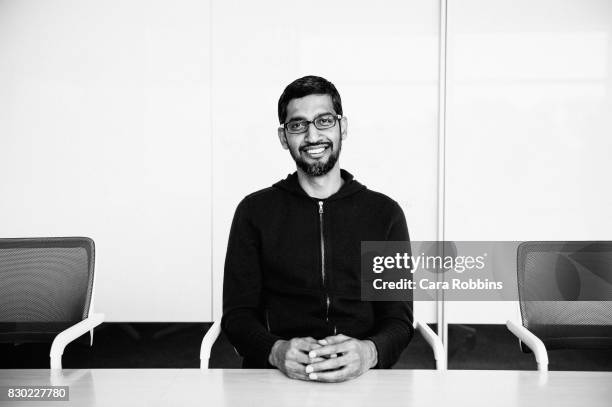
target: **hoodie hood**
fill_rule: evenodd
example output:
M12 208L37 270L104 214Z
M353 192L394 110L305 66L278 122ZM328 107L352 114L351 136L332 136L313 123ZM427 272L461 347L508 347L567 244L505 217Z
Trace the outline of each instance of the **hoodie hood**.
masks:
M340 199L349 196L366 189L366 186L355 180L352 174L341 168L341 176L344 181L344 183L338 191L326 199L328 201ZM300 186L296 170L296 172L290 174L284 179L274 184L273 187L287 191L300 196L303 196L309 199L313 199Z

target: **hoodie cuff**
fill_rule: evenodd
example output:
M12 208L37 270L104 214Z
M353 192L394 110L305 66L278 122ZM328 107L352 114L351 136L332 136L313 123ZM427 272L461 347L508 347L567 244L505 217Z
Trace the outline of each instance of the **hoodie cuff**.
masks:
M262 366L273 367L269 362L269 356L272 348L276 341L282 339L281 337L271 334L268 332L261 332L251 337L252 355L244 355L257 364L257 366Z
M395 364L413 336L413 331L409 329L407 331L405 324L401 323L395 324L391 323L377 333L366 338L374 343L377 351L377 363L373 368L380 369L385 369L390 368Z

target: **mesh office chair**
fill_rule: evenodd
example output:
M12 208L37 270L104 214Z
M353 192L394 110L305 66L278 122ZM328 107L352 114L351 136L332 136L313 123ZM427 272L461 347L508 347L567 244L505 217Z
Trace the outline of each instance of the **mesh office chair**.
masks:
M69 238L34 238L0 239L0 341L17 343L32 342L52 342L50 353L51 369L61 369L61 358L65 347L71 342L89 331L93 342L93 328L103 322L104 316L93 312L94 270L94 241L88 238L73 237Z
M519 338L519 344L524 352L533 351L540 371L548 371L548 357L547 350L560 349L593 349L612 348L612 242L525 242L518 247L517 264L518 287L521 325L511 321L506 322L509 330Z

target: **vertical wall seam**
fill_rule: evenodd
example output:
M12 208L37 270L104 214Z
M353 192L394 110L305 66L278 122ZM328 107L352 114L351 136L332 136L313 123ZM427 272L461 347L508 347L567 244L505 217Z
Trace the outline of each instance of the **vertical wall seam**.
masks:
M211 322L214 322L215 310L215 302L214 256L214 202L213 198L214 184L214 179L213 172L214 168L213 161L214 157L213 116L213 27L213 0L209 0L209 41L208 45L209 51L208 57L209 69L209 131L209 158L210 194L210 221L209 223L210 251L210 316Z
M438 99L438 155L437 159L438 165L437 216L437 241L444 241L445 237L445 177L446 123L446 66L447 44L447 0L440 0L439 43L439 69L438 84L439 88ZM437 331L446 349L448 348L447 343L447 327L445 319L445 311L444 292L438 289L436 301Z

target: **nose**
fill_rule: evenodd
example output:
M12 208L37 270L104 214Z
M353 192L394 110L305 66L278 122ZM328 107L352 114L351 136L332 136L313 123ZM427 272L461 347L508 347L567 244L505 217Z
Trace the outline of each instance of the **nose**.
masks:
M319 136L318 130L312 122L308 124L308 128L306 133L306 137L305 137L307 141L312 142L320 137Z

